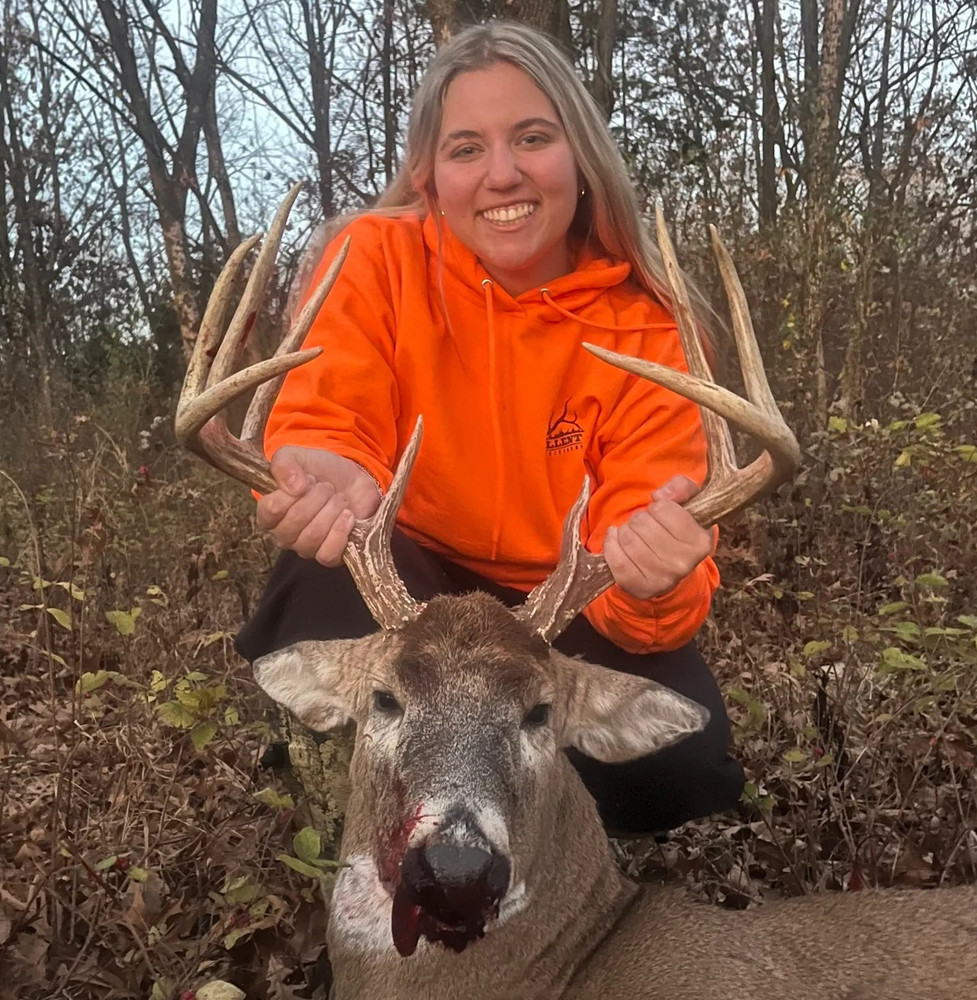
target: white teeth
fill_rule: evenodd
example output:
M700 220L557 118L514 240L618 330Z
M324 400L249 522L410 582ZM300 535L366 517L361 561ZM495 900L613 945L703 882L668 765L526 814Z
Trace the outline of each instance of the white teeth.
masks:
M535 210L535 205L528 203L519 205L507 206L502 208L485 210L481 213L483 217L489 221L496 222L512 222L531 215Z

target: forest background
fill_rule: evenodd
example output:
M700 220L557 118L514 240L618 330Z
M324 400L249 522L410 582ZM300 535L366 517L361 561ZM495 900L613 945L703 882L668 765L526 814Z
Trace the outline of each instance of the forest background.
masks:
M750 781L738 814L688 826L666 843L621 846L621 860L636 877L681 879L716 904L739 908L780 893L977 880L977 229L977 8L968 0L490 0L180 0L3 0L0 40L0 639L0 998L192 998L208 980L229 980L255 998L321 997L329 982L318 887L329 880L337 816L309 818L300 790L257 764L267 737L266 706L230 645L274 557L253 526L251 498L176 447L171 423L185 361L216 274L242 237L265 226L293 181L305 181L267 309L250 340L256 351L275 343L303 245L322 217L371 202L397 168L408 100L436 43L459 24L504 13L548 28L567 45L622 147L646 209L662 203L685 264L724 307L708 254L707 225L717 225L743 277L775 395L803 444L804 468L793 486L722 526L723 591L700 638L724 685Z

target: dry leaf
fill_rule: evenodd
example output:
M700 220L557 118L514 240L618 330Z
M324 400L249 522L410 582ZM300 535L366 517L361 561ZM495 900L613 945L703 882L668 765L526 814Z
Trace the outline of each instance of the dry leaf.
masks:
M196 1000L245 1000L246 994L236 986L221 980L214 980L198 988L195 992Z

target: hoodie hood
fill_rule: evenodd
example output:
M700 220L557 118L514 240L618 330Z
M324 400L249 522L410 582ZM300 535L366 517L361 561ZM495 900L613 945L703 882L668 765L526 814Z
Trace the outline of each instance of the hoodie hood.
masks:
M575 270L548 282L545 286L531 289L515 297L511 296L487 271L475 255L457 238L446 224L442 223L433 215L428 215L423 224L424 241L431 258L432 271L436 273L439 267L448 300L458 295L474 303L485 304L485 281L491 282L494 310L528 315L535 321L560 324L565 318L565 312L575 313L588 307L610 289L629 282L632 266L627 262L596 255L589 246L581 246L575 255ZM559 305L560 309L554 309L548 298Z

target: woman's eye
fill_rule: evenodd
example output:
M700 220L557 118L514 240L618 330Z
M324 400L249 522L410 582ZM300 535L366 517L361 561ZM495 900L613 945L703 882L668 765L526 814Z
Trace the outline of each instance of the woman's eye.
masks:
M524 725L530 727L538 727L546 724L549 718L551 705L544 703L537 703L526 715L524 719Z
M387 714L399 713L401 710L401 706L393 694L387 691L376 690L373 695L373 700L374 708L378 711Z

